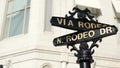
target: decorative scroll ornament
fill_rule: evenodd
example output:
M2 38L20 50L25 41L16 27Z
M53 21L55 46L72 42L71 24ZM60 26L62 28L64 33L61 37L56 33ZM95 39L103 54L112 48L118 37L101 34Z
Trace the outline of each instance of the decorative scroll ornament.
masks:
M84 42L80 43L79 48L78 48L74 45L76 44L73 44L67 45L68 50L70 46L73 47L69 50L71 51L75 51L78 52L73 54L77 57L77 63L80 63L82 61L87 60L91 62L91 63L95 61L93 60L92 56L95 51L93 48L93 47L97 47L98 48L99 47L97 43L96 45L96 42L93 42L90 46L86 43L88 42ZM101 40L100 41L101 43ZM93 49L93 50L92 51L92 49Z
M73 8L72 11L74 12L69 11L70 16L67 15L67 13L65 17L68 18L76 18L74 17L77 13L77 18L79 19L88 20L86 21L96 22L97 24L98 20L96 19L95 18L95 17L91 15L91 14L90 10L86 8L86 9L83 10L79 9L77 6Z

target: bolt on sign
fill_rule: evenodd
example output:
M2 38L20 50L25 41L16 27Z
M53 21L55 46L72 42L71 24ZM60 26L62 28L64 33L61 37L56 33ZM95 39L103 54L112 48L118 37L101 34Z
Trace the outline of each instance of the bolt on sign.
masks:
M100 23L99 24L97 20L95 20L97 21L93 20L93 17L86 13L87 14L82 16L82 15L79 11L77 17L79 18L75 18L73 17L77 11L76 11L73 13L69 12L69 14L72 16L67 16L66 14L66 17L57 17L53 16L51 19L51 21L50 21L53 26L55 26L63 28L72 30L76 30L76 32L62 36L55 38L53 41L54 46L59 46L73 44L84 42L86 42L93 41L93 40L102 38L112 35L116 34L118 30L116 26L107 24ZM90 19L87 19L88 18Z

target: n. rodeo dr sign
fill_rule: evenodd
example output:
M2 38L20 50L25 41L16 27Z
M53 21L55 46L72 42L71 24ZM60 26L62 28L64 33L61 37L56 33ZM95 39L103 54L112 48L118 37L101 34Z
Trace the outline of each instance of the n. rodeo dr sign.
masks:
M101 29L90 30L82 32L77 32L69 34L64 36L58 37L53 40L54 46L58 46L62 45L73 44L82 42L86 42L91 41L98 38L102 38L108 36L116 34L118 30L117 29L115 26L108 26L110 27L99 28Z

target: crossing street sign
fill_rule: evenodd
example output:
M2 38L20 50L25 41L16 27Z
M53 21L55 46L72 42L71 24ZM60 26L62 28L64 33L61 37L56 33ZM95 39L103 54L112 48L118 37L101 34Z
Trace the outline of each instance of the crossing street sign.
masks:
M101 38L116 34L118 30L117 29L115 26L107 26L109 27L105 27L98 29L90 30L82 32L77 32L66 35L59 37L58 37L53 40L54 46L59 46L71 44L74 44L82 42L87 42L92 41L92 40Z
M101 38L116 34L118 30L116 29L118 28L113 25L106 24L102 23L100 23L94 18L95 17L91 15L89 10L88 9L82 10L80 10L80 9L76 7L72 9L75 11L71 12L69 10L69 16L67 15L64 17L59 17L53 16L50 21L53 26L55 26L63 28L72 30L76 30L76 32L69 34L59 37L55 38L53 41L54 45L57 46L66 45L79 43L84 42L94 41L93 42L96 40L99 40ZM76 18L75 16L76 14Z

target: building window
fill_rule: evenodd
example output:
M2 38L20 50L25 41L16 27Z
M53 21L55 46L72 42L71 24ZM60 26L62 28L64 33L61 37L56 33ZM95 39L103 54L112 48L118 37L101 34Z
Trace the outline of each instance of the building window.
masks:
M47 31L51 31L51 27L50 20L52 16L52 0L45 0L45 23L44 30Z
M3 39L9 37L15 36L21 34L29 32L28 31L29 16L30 10L30 0L8 0L7 5L6 20L4 25L3 34Z

